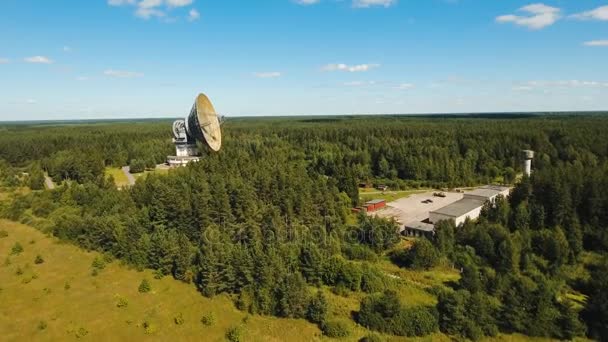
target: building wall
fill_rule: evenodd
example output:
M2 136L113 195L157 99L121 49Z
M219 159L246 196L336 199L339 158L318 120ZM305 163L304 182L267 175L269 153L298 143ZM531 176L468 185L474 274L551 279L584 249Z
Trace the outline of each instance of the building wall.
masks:
M431 212L429 219L431 223L436 224L440 221L445 220L449 220L451 219L455 221L456 226L458 226L463 223L464 223L467 217L473 220L479 217L483 206L480 206L463 215L456 217L451 216L438 213Z
M469 212L455 219L456 226L460 226L459 225L464 223L465 222L467 217L472 220L473 220L477 219L480 215L481 214L482 206L476 208Z

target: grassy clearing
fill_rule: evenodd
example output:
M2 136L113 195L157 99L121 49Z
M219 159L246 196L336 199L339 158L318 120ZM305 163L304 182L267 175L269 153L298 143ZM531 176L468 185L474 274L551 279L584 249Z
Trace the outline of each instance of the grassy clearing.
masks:
M394 201L398 199L408 197L413 194L422 193L430 191L430 189L418 189L414 190L394 191L386 191L384 192L373 189L367 189L360 188L360 199L364 202L376 199L383 199L387 201L387 203ZM368 190L373 190L369 192Z
M106 176L112 176L117 187L123 187L128 185L128 180L121 168L107 167L106 166L105 172Z
M2 259L0 266L0 303L0 335L4 341L27 340L74 340L85 336L93 340L191 340L224 341L226 329L236 324L243 327L243 338L247 341L307 341L320 339L321 333L316 326L303 320L281 319L269 317L251 316L237 310L227 296L221 296L211 299L201 296L192 285L179 282L167 277L159 280L155 279L151 271L138 272L113 261L93 277L91 264L98 253L88 252L45 236L35 229L19 224L0 220L0 229L8 231L8 237L0 239L0 255ZM138 287L144 277L149 280L152 290L148 293L139 293ZM15 242L20 242L24 249L22 253L8 257L9 265L5 262ZM201 324L201 317L210 312L217 318L212 326ZM44 263L38 265L34 262L37 255L44 257ZM183 317L183 323L176 324L176 317Z
M136 180L137 179L144 177L150 174L157 174L164 175L168 173L169 171L169 169L161 168L157 168L153 170L145 170L144 172L133 174Z

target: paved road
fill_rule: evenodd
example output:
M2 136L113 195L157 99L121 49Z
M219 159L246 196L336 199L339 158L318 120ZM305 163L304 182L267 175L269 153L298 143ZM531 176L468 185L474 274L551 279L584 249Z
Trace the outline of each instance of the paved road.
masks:
M51 190L55 188L55 185L52 180L48 175L45 175L45 184L47 188L47 189Z
M135 184L135 178L130 172L130 166L126 166L122 167L122 169L123 172L127 178L129 185L131 185L131 186Z

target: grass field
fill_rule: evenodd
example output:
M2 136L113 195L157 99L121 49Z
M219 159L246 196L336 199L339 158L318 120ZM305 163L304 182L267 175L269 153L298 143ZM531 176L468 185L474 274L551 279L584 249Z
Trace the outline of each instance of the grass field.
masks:
M120 188L128 185L128 180L126 176L123 171L119 168L110 167L106 167L105 172L106 176L110 176L111 175L114 179L116 186Z
M402 198L407 197L413 194L427 192L431 189L418 189L414 190L394 191L386 191L384 192L373 189L368 189L360 188L360 199L364 202L376 199L384 199L388 203L396 200Z
M201 296L192 285L176 281L168 277L158 280L154 278L151 271L136 272L113 261L93 277L91 264L97 253L83 251L78 248L45 236L33 228L7 221L0 221L0 230L8 231L8 237L0 238L0 254L2 261L0 268L0 335L3 341L43 340L48 341L75 340L81 337L99 341L141 340L224 341L226 330L232 326L242 327L244 341L300 341L321 340L321 333L316 326L305 321L248 315L237 310L228 297L222 296L211 299ZM138 292L138 287L143 278L150 280L152 291L144 294ZM211 326L202 325L201 318L208 313L215 317L215 324ZM11 255L11 248L17 241L23 246L24 251L17 255ZM44 263L36 265L34 261L38 254L44 259ZM184 320L183 324L177 325L174 319L181 314ZM128 303L126 307L116 306L122 298ZM143 326L145 321L148 326L148 330Z
M34 228L0 219L0 229L8 233L7 237L0 238L0 304L0 334L2 341L47 341L88 339L98 341L150 340L209 341L225 341L226 330L235 326L242 330L242 341L329 341L316 326L304 320L286 319L252 315L237 310L228 296L220 296L210 299L202 296L190 285L169 278L155 279L151 270L137 271L122 265L116 261L109 263L93 276L93 259L102 257L99 253L88 252L43 234ZM400 279L400 295L405 305L433 304L436 299L423 288L459 278L457 273L449 269L439 269L426 272L417 272L400 269L387 261L381 261L381 266L387 274L397 275ZM328 297L330 318L340 318L348 321L352 331L352 335L339 341L356 341L370 332L350 319L352 312L357 311L363 294L353 293L346 297L333 294L329 288L322 288ZM452 341L441 333L422 338L409 338L383 335L384 341ZM486 341L518 342L523 341L546 341L517 335L503 335ZM144 278L150 282L152 290L148 293L139 293L138 286ZM200 322L204 315L212 315L216 322L209 327ZM12 249L17 242L24 248L21 253L13 254ZM39 254L44 263L34 262ZM183 324L176 323L178 317L183 318Z

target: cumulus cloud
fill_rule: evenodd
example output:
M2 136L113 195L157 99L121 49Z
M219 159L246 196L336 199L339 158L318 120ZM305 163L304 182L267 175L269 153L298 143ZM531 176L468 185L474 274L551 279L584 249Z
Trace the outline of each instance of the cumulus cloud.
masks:
M322 69L325 71L331 72L335 71L358 72L363 72L368 71L373 68L379 67L381 65L377 64L367 64L353 65L349 65L341 63L337 64L331 64L325 65Z
M111 77L118 78L137 78L142 77L145 75L142 73L132 71L120 70L109 69L104 71L104 75Z
M43 56L31 56L33 57L28 57L24 59L27 63L42 64L52 64L53 62L52 60L47 57Z
M146 20L154 17L157 18L163 18L163 22L171 22L175 21L175 18L168 18L168 13L171 9L188 6L194 3L194 0L118 0L108 0L108 4L112 6L118 6L129 5L135 7L135 16ZM197 10L193 8L188 13L187 19L190 21L194 21L200 19L200 14Z
M530 29L537 30L552 25L561 18L561 8L552 7L541 3L535 3L522 7L518 10L523 15L510 14L498 16L495 20L499 23L512 23L516 25L526 27Z
M402 83L398 85L394 88L401 90L407 90L411 89L415 87L415 85L411 83Z
M195 0L165 0L167 6L172 7L182 7L191 5L194 1Z
M376 83L376 81L352 81L348 82L344 82L343 85L346 86L354 87L363 86L368 86L375 85Z
M530 81L520 86L520 88L524 87L531 88L527 90L531 90L533 88L551 87L574 88L589 88L608 87L608 82L597 81L579 80L553 80L551 81Z
M583 45L588 46L608 46L608 40L594 40L592 41L588 41L583 43Z
M575 19L584 20L595 20L608 21L608 5L604 6L602 6L590 11L588 11L572 15L571 17Z
M281 72L277 72L276 71L272 72L257 72L253 73L254 76L258 78L277 78L281 76L282 75Z
M397 3L397 0L353 0L353 7L358 8L367 8L375 6L389 7Z
M189 12L188 16L188 20L191 21L195 21L199 19L200 17L200 13L195 9L191 9Z
M301 5L312 5L316 4L320 2L320 0L294 0L295 3Z
M136 1L134 0L108 0L108 4L111 6L117 6L128 5L132 5L136 3Z

